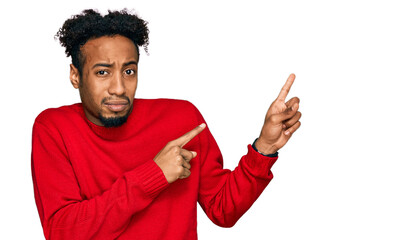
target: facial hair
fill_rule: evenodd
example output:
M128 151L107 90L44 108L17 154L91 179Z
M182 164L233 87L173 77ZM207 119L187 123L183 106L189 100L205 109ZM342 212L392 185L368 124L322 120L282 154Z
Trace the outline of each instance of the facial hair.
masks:
M127 100L129 105L131 106L130 110L123 116L108 117L104 117L100 111L98 116L99 118L104 127L110 128L114 127L118 127L125 123L127 120L132 110L131 102L128 97L123 96L119 98L121 98ZM104 102L109 98L105 98L102 100L102 104L104 104Z
M100 112L99 117L99 118L101 122L104 126L108 128L121 126L123 124L127 121L129 114L123 115L125 116L113 117L104 117Z

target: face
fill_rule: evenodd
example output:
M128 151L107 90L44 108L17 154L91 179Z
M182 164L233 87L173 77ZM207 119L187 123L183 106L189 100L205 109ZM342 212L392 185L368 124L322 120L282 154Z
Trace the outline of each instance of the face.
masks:
M75 88L79 89L82 104L87 118L96 125L109 127L118 126L125 122L132 110L134 97L137 85L137 73L138 55L136 47L130 39L119 35L113 36L105 36L89 40L82 46L81 51L84 58L84 62L82 74L82 80L79 72L71 63L71 71L70 76L71 82Z

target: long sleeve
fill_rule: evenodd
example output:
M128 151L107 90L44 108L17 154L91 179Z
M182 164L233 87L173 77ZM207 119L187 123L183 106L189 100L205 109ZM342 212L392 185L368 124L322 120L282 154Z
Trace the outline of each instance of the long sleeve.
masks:
M232 171L223 168L223 160L219 149L209 129L205 129L200 135L200 150L202 162L201 167L200 182L198 198L199 203L209 218L216 224L223 227L232 227L237 221L252 205L260 195L273 177L273 173L269 170L276 161L278 157L267 157L262 155L254 150L251 145L248 145L248 153L241 158L237 167ZM203 118L196 109L196 114L199 122L204 122Z
M125 173L114 182L111 187L100 195L87 200L82 194L67 151L65 143L57 129L48 127L39 122L35 122L33 129L32 144L32 174L34 186L35 198L46 239L115 239L126 229L133 215L143 211L168 185L166 180L160 168L152 161L148 161Z

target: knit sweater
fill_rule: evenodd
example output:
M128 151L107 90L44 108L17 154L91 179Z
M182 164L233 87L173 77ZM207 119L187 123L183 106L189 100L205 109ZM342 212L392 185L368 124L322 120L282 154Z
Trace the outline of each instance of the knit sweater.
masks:
M193 240L197 239L197 201L212 222L223 227L231 227L250 207L259 196L273 176L270 169L278 157L267 157L260 154L249 145L247 154L242 157L237 167L232 171L223 168L223 160L219 149L208 127L183 147L185 149L197 152L197 156L191 160L191 175L187 178L168 183L162 171L153 160L156 155L168 142L177 138L205 121L197 109L189 101L165 99L134 99L133 109L126 123L119 127L109 128L95 125L87 119L81 103L45 110L36 119L33 127L32 146L32 174L34 186L35 200L46 239L150 239Z

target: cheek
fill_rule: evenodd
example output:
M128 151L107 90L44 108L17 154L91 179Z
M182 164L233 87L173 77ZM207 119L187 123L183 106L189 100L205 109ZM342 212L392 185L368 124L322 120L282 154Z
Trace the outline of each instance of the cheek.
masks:
M101 103L104 97L104 93L106 93L102 90L103 86L101 85L96 83L96 81L91 81L87 83L89 84L84 84L84 97L85 99L91 107L95 109L97 108L101 108Z
M137 80L133 81L130 81L126 83L127 87L126 85L127 91L127 95L131 97L132 99L134 96L136 91L137 85Z

